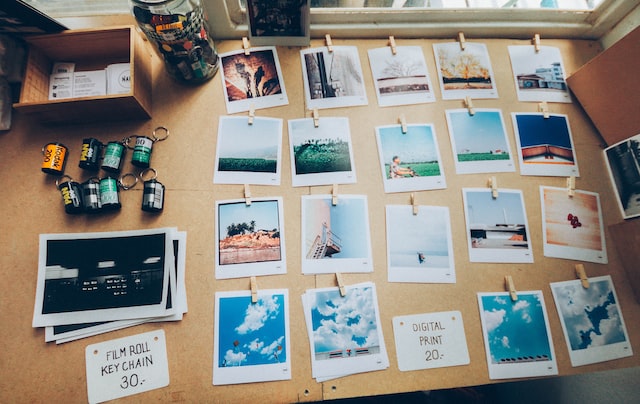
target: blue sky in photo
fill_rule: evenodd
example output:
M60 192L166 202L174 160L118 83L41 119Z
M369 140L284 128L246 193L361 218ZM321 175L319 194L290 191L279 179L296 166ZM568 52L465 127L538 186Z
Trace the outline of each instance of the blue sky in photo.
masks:
M282 124L276 120L255 118L253 125L248 125L247 119L223 119L218 138L219 156L222 158L255 158L276 159L281 135L280 129Z
M466 191L466 209L469 216L468 222L471 224L484 224L493 226L498 223L505 224L505 211L507 218L508 224L525 224L525 213L523 209L522 194L513 192L499 191L499 195L497 199L492 199L491 190L487 189L486 191Z
M331 229L341 240L343 248L341 252L333 255L333 258L367 258L369 250L368 245L369 236L362 233L368 230L368 218L366 214L366 200L359 198L338 198L338 204L333 206L330 197L321 201L330 205Z
M546 118L541 114L515 114L516 119L521 148L544 144L548 144L567 148L571 148L571 144L567 118L563 116L552 116Z
M243 222L248 224L254 219L256 223L256 230L262 229L265 230L279 229L278 201L273 200L267 201L252 201L251 205L247 205L245 201L234 203L223 203L218 205L218 226L220 240L226 237L226 229L232 223L238 224Z
M450 129L453 134L456 148L455 153L460 155L466 148L472 153L486 153L493 150L501 150L509 152L506 141L506 136L500 112L498 111L476 111L474 115L470 115L467 110L462 111L453 111L447 112L452 127Z
M316 353L326 352L364 347L375 347L380 345L376 317L377 303L374 299L373 289L368 286L349 288L345 297L341 297L338 290L321 291L315 292L315 301L312 305L311 312L314 345Z
M448 252L447 215L446 217L441 209L430 209L425 207L421 207L418 215L413 215L412 210L406 209L403 205L396 208L390 206L389 213L388 231L391 253L410 253L415 255L418 251L431 255L447 256Z
M547 355L548 359L552 359L542 305L538 292L534 293L518 293L518 300L513 302L507 293L481 296L482 314L487 333L491 357L494 363L499 363L501 359L509 359Z
M401 126L391 126L379 128L379 135L382 152L383 160L385 164L391 164L393 156L399 156L402 164L420 162L433 161L437 161L437 151L434 140L434 134L430 125L408 125L406 134L402 133Z
M587 349L591 347L607 345L626 341L621 316L613 291L613 286L609 279L597 281L590 280L588 289L583 288L579 281L554 287L555 296L563 318L572 350Z
M219 367L230 366L245 366L271 364L286 361L285 336L285 298L281 293L268 296L260 296L257 303L251 304L251 296L233 297L223 297L219 299L218 337Z

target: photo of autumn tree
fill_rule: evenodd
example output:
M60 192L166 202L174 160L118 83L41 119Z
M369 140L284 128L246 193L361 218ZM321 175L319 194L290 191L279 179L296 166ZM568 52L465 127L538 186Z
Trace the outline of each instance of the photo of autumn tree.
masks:
M485 46L481 44L466 44L465 50L461 50L459 43L448 43L444 44L436 44L436 54L438 61L442 82L445 90L455 90L478 89L486 90L494 88L491 71L491 67Z

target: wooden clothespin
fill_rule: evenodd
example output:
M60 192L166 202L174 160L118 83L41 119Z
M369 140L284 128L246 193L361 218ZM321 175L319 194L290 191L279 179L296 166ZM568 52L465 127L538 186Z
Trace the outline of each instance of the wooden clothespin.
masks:
M394 36L389 36L389 45L391 49L392 55L396 55L397 53L397 49L395 40Z
M498 187L497 180L495 176L491 176L488 181L488 185L491 187L492 197L493 199L497 199L498 197Z
M332 205L335 206L338 204L338 186L337 184L333 184L332 191Z
M569 176L571 177L567 177L567 182L566 180L568 196L572 198L575 194L575 176Z
M328 49L328 52L333 52L333 45L332 40L330 34L326 34L325 37L326 45Z
M250 43L248 38L247 37L243 37L242 40L242 46L244 51L244 55L247 56L251 55L250 54Z
M251 199L251 193L250 189L249 184L244 184L244 194L245 202L247 206L250 206L252 202Z
M460 44L460 48L463 52L465 50L466 46L466 42L465 37L463 32L459 32L458 35L458 41Z
M341 273L336 273L336 282L339 289L340 295L341 297L345 297L346 295L346 289L344 285Z
M253 103L251 103L250 106L248 113L248 125L253 125L255 116L255 108Z
M588 289L589 287L589 281L583 264L577 264L576 263L575 268L576 277L581 280L581 285L582 283L583 288Z
M403 134L406 134L408 130L407 125L406 118L404 114L400 114L399 118L399 122L401 126L401 130Z
M505 278L505 290L509 292L512 301L517 301L518 299L517 293L514 284L512 277L510 275L506 275Z
M471 116L475 115L475 112L472 100L470 96L466 96L465 99L465 103L467 107L468 111Z
M410 196L410 200L412 207L412 212L414 216L418 214L419 208L416 202L416 198L415 193L411 193Z
M319 126L319 115L318 108L314 108L312 112L313 122L314 124L314 128L318 128Z
M251 296L251 303L253 304L257 303L258 299L258 292L256 276L251 276L250 280Z
M535 34L532 40L532 44L533 42L535 52L538 53L540 50L540 34Z
M550 116L550 114L547 101L543 101L539 103L538 104L538 111L543 113L543 115L544 119L548 119Z

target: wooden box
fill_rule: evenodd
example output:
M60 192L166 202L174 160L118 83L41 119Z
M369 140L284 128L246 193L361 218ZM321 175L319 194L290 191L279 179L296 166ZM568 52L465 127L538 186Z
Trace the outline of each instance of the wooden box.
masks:
M142 37L138 34L133 26L124 26L99 29L71 30L56 34L32 36L25 38L29 48L29 54L19 102L13 105L21 113L31 115L39 121L50 123L79 123L112 120L147 119L151 118L152 102L152 67L151 54ZM53 62L72 62L76 64L76 71L96 70L106 68L108 64L129 62L131 66L131 89L130 93L54 100L49 100L49 80Z

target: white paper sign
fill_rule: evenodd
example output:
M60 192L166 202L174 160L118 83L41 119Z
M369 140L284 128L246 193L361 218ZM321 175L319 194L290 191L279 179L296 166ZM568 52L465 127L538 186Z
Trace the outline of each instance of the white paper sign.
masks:
M88 399L90 403L102 402L164 387L169 385L169 376L165 334L163 329L127 337L103 342L87 346L85 350Z
M393 318L393 324L399 371L406 371L463 365L468 365L470 361L461 314L459 311L444 312L399 316Z

